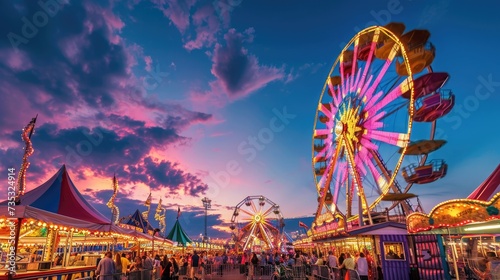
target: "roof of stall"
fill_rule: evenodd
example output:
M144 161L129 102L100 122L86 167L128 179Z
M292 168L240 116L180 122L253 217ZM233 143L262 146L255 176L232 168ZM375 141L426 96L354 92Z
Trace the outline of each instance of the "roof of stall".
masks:
M63 165L50 179L38 187L26 193L21 198L21 205L30 206L34 208L93 223L100 224L110 224L110 220L105 217L87 202L72 181L68 173L65 165Z
M147 220L145 220L141 213L137 209L133 214L122 218L123 220L122 224L125 224L133 226L138 228L142 230L143 233L148 233L148 231L152 231L154 230Z
M177 219L172 229L169 233L166 238L184 246L186 246L186 244L191 243L193 242L185 232L181 226L178 219Z

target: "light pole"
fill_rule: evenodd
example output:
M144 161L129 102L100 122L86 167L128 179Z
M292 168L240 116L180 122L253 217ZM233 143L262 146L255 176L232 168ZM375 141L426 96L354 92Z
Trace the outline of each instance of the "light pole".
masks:
M212 208L211 207L211 200L209 198L205 197L202 200L204 208L205 208L205 227L204 238L204 242L208 243L207 226L207 215L208 209Z

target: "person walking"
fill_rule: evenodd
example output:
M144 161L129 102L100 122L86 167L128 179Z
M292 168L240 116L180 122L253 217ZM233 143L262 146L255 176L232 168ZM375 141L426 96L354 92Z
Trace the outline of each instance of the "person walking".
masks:
M153 261L147 254L147 252L144 252L142 259L142 269L143 267L142 275L144 278L145 279L150 280L152 276L152 272L154 267L153 265Z
M163 258L163 260L161 263L161 280L171 280L171 274L172 264L169 259L167 255L166 254Z
M112 258L112 252L108 251L105 255L104 259L101 260L98 265L96 271L97 279L100 280L113 280L113 274L115 273L116 269L115 264Z
M196 280L198 279L198 273L200 262L200 258L196 251L194 251L194 253L191 258L191 269L190 278Z
M368 266L368 262L364 254L365 253L361 253L360 252L359 257L356 262L356 269L360 277L360 280L368 280L368 272L369 268Z
M336 256L334 255L332 251L329 251L328 254L328 260L327 265L331 268L337 268L338 266L338 260Z
M347 280L351 279L351 271L354 270L356 265L354 259L352 258L350 253L346 253L346 257L343 262L342 265L338 268L344 268L346 269L345 278L343 279Z

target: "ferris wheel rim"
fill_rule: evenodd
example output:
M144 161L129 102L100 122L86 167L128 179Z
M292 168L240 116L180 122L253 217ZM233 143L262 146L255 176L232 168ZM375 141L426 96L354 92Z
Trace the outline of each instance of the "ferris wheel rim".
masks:
M240 242L244 241L243 248L244 250L249 247L251 237L260 237L261 240L265 242L268 247L275 249L278 238L281 238L284 225L283 218L279 205L262 195L258 196L248 196L235 206L234 209L231 220L231 229L235 231L235 224L238 224L238 235L236 235ZM245 222L241 222L244 226L240 228L240 217L240 213L247 215ZM275 226L266 220L277 220L277 225ZM253 201L259 201L259 206L257 207ZM273 218L269 218L270 214L275 216ZM263 206L267 204L267 208ZM244 208L248 206L248 210ZM259 220L255 222L252 220L258 220Z
M414 96L413 75L404 44L399 40L398 36L394 34L389 30L382 26L373 26L365 29L357 33L346 45L337 58L329 72L321 93L315 115L312 143L312 162L313 172L317 193L324 199L325 194L320 194L321 188L325 193L326 188L331 189L331 175L324 179L326 176L316 176L315 147L315 136L318 126L318 118L320 114L320 107L324 98L325 93L328 91L328 81L337 67L340 67L340 72L342 73L342 69L341 64L344 53L354 44L354 53L356 53L360 36L374 32L374 38L376 33L382 33L386 36L391 39L395 46L396 46L400 49L401 55L407 71L409 73L408 77L403 80L407 82L410 92L410 96L408 105L407 136L410 140L413 122L414 102ZM398 160L387 185L389 186L393 185L402 163L407 146L406 144L403 148L403 152ZM388 187L380 196L367 207L367 211L371 211L381 200L381 197L390 191ZM329 162L326 166L326 170L330 172L334 168L331 166L332 162ZM352 64L356 63L358 58L354 57ZM390 65L395 60L392 57ZM332 147L336 141L332 141L331 143ZM341 82L343 87L346 81ZM326 180L326 183L320 181L322 180ZM372 37L373 43L376 40ZM364 69L365 73L369 69ZM343 74L339 75L343 79ZM324 156L327 157L331 155L329 154ZM324 185L323 189L321 183L325 184ZM372 53L375 50L371 49ZM320 212L322 209L318 209ZM351 80L353 79L351 75Z

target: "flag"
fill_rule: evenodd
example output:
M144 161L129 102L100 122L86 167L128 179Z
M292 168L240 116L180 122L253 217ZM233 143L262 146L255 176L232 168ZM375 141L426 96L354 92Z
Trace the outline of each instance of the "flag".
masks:
M180 216L181 212L179 205L178 207L177 220Z
M299 222L299 227L305 228L306 230L310 228L304 223L300 221Z
M146 206L150 206L151 204L151 193L150 193L147 199L144 204Z

